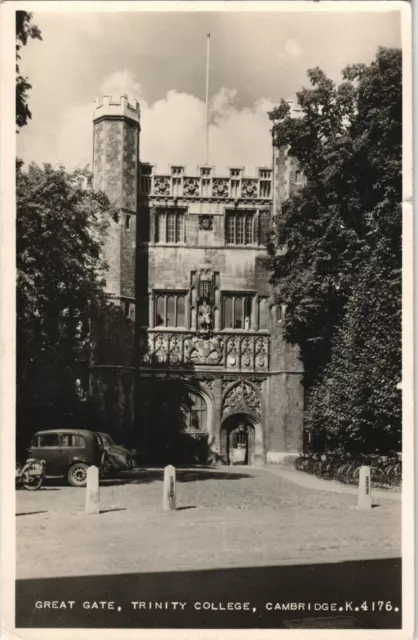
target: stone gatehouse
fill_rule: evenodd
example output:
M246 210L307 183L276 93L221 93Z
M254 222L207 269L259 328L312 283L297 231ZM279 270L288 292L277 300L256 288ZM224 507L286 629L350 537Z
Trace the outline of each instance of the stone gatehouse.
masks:
M282 150L272 150L273 166L259 167L254 175L248 175L243 167L231 167L226 175L218 175L214 167L203 165L192 171L178 164L162 175L152 165L140 160L140 104L124 96L116 100L106 97L96 102L94 117L94 187L104 190L119 209L119 222L111 222L104 252L109 268L106 280L109 296L131 322L135 344L131 361L93 362L90 371L90 393L97 400L104 415L103 421L119 431L122 440L133 442L151 458L168 460L174 450L187 462L217 461L246 464L278 461L302 448L303 418L302 368L296 349L283 339L284 307L273 300L266 263L266 243L273 216L280 212L280 204L299 183L297 168Z

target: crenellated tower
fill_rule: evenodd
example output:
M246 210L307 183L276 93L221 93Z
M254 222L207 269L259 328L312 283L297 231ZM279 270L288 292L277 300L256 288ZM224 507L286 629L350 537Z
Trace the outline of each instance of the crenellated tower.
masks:
M134 315L135 293L135 274L136 220L138 209L138 175L139 153L140 115L139 102L130 100L124 95L117 99L107 96L96 100L94 116L93 172L94 176L94 187L105 192L111 201L119 210L119 222L111 221L104 248L104 257L108 265L106 277L108 294L118 303L125 305L127 314Z

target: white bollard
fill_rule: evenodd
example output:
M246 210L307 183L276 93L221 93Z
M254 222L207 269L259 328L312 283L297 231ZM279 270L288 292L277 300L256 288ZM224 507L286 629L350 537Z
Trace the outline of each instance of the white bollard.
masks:
M86 499L85 504L85 514L99 514L100 510L99 501L99 469L95 466L90 466L87 471Z
M163 501L163 510L176 510L176 469L171 465L167 465L164 470L164 478Z
M361 466L359 476L358 501L357 505L359 509L368 509L372 508L371 481L371 475L369 466Z

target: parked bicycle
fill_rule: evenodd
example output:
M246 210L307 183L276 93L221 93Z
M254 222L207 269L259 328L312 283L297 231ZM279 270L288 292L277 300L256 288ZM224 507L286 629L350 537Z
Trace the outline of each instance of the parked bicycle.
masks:
M302 453L294 460L294 466L296 470L314 474L321 479L328 480L335 480L345 484L358 485L361 466L369 466L372 487L386 489L400 487L402 480L402 456L401 452L390 451L388 455L372 454L365 454L353 456L348 453L344 454L340 452L314 453Z

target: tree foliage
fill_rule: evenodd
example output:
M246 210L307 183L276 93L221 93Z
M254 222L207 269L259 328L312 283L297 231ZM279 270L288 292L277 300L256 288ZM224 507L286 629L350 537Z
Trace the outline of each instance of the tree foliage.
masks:
M45 164L43 168L33 164L26 169L18 162L17 173L17 218L16 222L17 248L17 427L18 441L27 445L27 436L34 430L64 423L73 418L79 400L75 383L76 377L81 377L90 353L90 337L89 324L101 315L107 303L103 291L105 268L101 258L103 242L108 225L110 215L115 215L106 196L92 189L91 177L86 170L78 170L68 173L63 167L55 168Z
M277 218L270 246L272 272L278 298L287 305L285 324L286 337L292 342L299 344L306 371L306 426L322 436L319 447L325 442L352 449L398 446L401 427L400 398L396 386L401 374L401 316L402 84L401 51L381 47L371 65L352 65L343 70L343 82L337 86L318 68L307 71L312 88L303 88L297 95L300 113L294 118L288 104L283 102L271 112L275 145L287 148L290 155L297 159L306 178L304 187L284 204Z
M26 126L31 117L31 113L28 106L28 92L32 87L27 77L21 76L19 62L21 59L21 48L26 45L29 38L38 39L42 40L41 30L32 23L32 14L24 11L17 11L16 14L16 105L16 123L18 127Z

